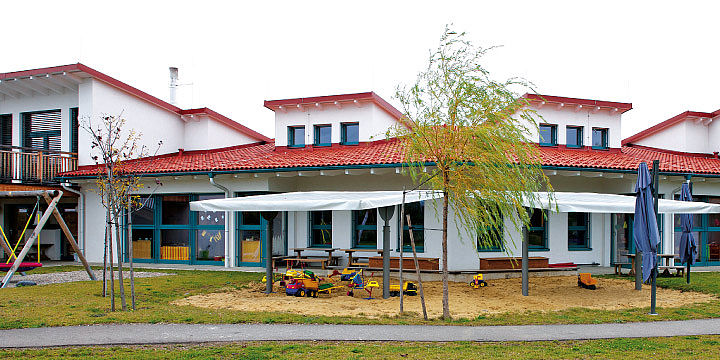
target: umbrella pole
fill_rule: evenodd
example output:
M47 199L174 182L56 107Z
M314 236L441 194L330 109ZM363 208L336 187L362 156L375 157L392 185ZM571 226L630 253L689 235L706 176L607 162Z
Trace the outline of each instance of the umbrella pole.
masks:
M652 180L653 186L652 188L654 204L654 216L657 216L658 212L659 184L659 160L653 160ZM655 254L655 264L652 270L651 275L652 278L651 283L651 306L650 315L657 315L656 310L656 280L658 271L658 267L657 254Z
M687 262L686 267L686 283L689 284L690 284L690 264L691 263Z

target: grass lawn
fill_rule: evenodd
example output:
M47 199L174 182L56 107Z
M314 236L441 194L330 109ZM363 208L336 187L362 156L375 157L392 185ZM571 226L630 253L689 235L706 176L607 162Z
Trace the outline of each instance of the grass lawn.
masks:
M0 358L42 359L49 358L85 358L100 359L121 358L144 359L183 359L228 358L258 359L444 359L502 358L523 359L563 359L574 358L629 359L636 358L681 359L716 359L720 349L720 336L690 336L686 337L621 339L577 341L480 343L461 342L453 343L415 343L393 342L371 343L336 342L255 342L220 345L178 345L62 348L16 350L0 350Z
M281 312L247 312L231 310L216 310L170 305L172 301L191 295L241 288L250 281L259 281L263 274L239 272L160 270L142 270L151 271L171 272L178 275L136 279L136 290L139 307L137 311L119 312L109 312L109 299L101 297L101 283L88 281L0 290L0 329L111 323L315 323L342 324L420 324L487 325L558 324L675 320L720 317L720 300L675 308L658 308L659 316L648 316L649 308L620 310L592 310L580 308L548 312L509 313L448 321L433 319L427 322L415 314L374 319L359 317L304 316ZM657 283L661 286L703 292L720 296L720 273L692 273L693 284L687 286L681 278L660 278ZM83 268L75 266L39 268L33 273L78 270Z

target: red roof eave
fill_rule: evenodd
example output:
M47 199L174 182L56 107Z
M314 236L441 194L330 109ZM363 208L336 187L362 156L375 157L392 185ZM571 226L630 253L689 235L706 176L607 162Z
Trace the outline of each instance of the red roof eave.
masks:
M632 109L632 103L628 103L616 102L597 100L565 97L527 93L522 96L531 101L542 101L560 103L581 105L590 106L596 106L610 108L617 108L620 113L623 113Z

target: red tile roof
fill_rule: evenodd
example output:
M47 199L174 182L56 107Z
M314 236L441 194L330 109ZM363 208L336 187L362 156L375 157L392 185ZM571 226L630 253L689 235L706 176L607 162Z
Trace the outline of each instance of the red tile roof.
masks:
M168 154L131 161L125 164L127 171L139 174L154 174L208 172L244 171L291 169L299 170L311 168L334 167L350 167L366 165L396 165L402 162L400 143L393 139L360 144L356 146L308 147L300 149L275 148L273 143L259 143L226 148ZM679 153L643 147L624 147L620 149L598 150L588 148L580 149L570 149L563 146L540 148L543 167L553 167L587 169L609 169L635 171L641 161L650 162L656 159L660 160L661 171L666 172L705 174L720 174L720 160L711 155ZM61 175L65 177L76 177L93 176L95 167L89 166Z

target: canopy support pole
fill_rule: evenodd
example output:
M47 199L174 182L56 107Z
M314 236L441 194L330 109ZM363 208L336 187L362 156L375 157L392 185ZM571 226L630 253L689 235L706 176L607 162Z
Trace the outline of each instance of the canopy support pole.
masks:
M383 260L383 298L387 300L390 296L390 229L389 222L393 215L394 211L394 206L387 206L379 209L380 215L384 222L383 229L383 250L382 254ZM402 290L402 283L401 285L401 292Z
M654 214L657 218L658 210L659 188L659 160L653 160L652 178L653 186L652 186L654 205ZM655 265L652 270L651 275L651 306L650 315L657 315L656 310L656 281L658 269L657 254L655 256ZM658 231L659 234L659 228Z
M273 292L273 285L274 281L273 274L273 262L272 258L273 248L273 237L274 219L278 213L277 211L266 211L261 213L263 217L268 223L268 231L266 237L266 288L265 293L269 294Z
M521 262L522 270L522 296L529 296L529 278L529 254L528 243L529 239L527 227L524 227L523 230L522 253L522 264Z

